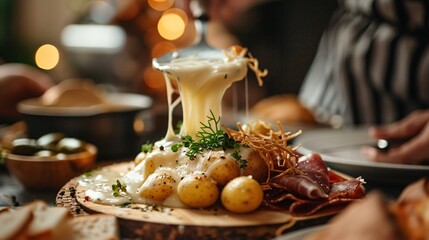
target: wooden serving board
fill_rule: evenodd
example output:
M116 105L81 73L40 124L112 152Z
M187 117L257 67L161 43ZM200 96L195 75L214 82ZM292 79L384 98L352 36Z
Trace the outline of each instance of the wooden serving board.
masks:
M117 217L119 221L122 238L157 239L221 239L225 240L232 239L272 239L280 228L287 226L293 229L324 223L329 219L331 215L321 215L304 218L295 218L286 212L265 210L258 210L251 213L243 214L238 214L232 213L224 209L220 205L207 209L194 209L159 207L153 207L143 204L131 204L125 207L98 204L90 201L85 200L85 188L78 183L77 177L66 184L57 195L56 201L57 205L67 207L71 212L75 216L97 213L111 214ZM104 167L107 170L112 170L120 172L127 172L131 163L127 163L115 164Z

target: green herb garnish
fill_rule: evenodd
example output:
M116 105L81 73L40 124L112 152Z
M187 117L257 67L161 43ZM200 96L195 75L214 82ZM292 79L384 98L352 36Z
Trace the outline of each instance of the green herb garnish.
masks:
M120 196L122 194L120 193L126 194L126 185L122 183L118 180L116 180L116 184L113 184L112 186L113 196L116 197Z
M173 152L177 152L180 147L188 147L186 154L192 161L196 156L196 155L202 153L204 149L211 150L221 149L223 150L230 149L234 149L238 153L239 148L239 144L220 128L220 117L215 117L212 111L210 111L211 116L207 116L208 120L207 124L201 123L201 131L196 132L196 137L200 140L196 141L189 135L183 137L181 143L174 144L171 148Z
M153 149L153 145L154 147L153 143L150 143L148 142L144 144L141 146L141 151L145 153L151 152Z
M239 165L241 169L246 168L247 166L247 160L241 158L243 157L237 152L239 151L235 151L230 155L235 158Z

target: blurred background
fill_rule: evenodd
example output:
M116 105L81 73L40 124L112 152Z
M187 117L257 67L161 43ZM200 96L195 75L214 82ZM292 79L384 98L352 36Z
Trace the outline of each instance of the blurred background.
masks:
M0 61L25 63L42 69L58 81L73 77L88 78L99 84L105 84L126 92L136 92L150 96L159 101L165 101L165 89L161 74L151 68L151 59L176 49L191 45L195 40L195 28L192 17L184 7L187 1L172 0L0 0ZM333 0L312 1L308 0L290 0L286 1L252 0L236 1L214 0L219 6L218 17L209 21L208 32L208 41L217 47L227 47L231 44L238 43L249 48L253 55L258 58L262 68L267 68L270 72L263 87L252 94L251 104L268 95L291 93L296 94L314 56L322 31L328 23L331 15L337 3ZM257 81L248 81L255 85Z
M243 45L258 59L260 68L270 71L261 89L258 85L254 74L248 74L248 81L238 81L226 93L223 102L223 124L234 126L245 115L235 114L269 96L280 94L297 94L307 71L311 64L323 31L327 25L337 4L336 0L323 0L319 1L303 0L121 0L0 0L0 63L22 63L36 67L52 77L57 84L72 78L88 79L105 89L116 92L135 93L150 97L153 101L149 111L133 120L131 116L122 134L111 132L117 135L106 140L105 136L107 129L119 131L119 123L109 127L102 124L86 124L91 126L80 134L74 129L75 125L64 125L64 131L99 145L103 156L118 156L127 151L134 150L128 155L133 155L143 141L157 141L164 136L167 124L167 99L163 75L152 68L152 59L172 51L195 44L200 39L193 19L201 14L202 8L209 17L207 24L206 41L214 47L225 49L235 44ZM42 135L40 125L45 123L49 129L58 131L48 122L59 122L42 120L42 123L28 124L28 135L38 137ZM180 119L181 109L176 107L173 122L177 123ZM136 127L136 123L145 123L144 127ZM94 139L90 138L88 132L94 132ZM249 90L248 99L245 93L244 88ZM101 149L101 144L109 144ZM112 148L119 153L111 153Z

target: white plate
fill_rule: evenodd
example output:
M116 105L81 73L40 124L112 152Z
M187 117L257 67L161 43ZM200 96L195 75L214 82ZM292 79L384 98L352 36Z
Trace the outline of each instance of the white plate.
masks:
M316 232L324 228L326 226L322 225L320 226L316 226L303 229L295 231L288 233L285 234L275 238L275 239L272 240L301 240L308 236L308 235Z
M334 169L348 174L352 176L361 176L368 182L393 185L405 185L425 176L429 176L429 165L414 165L383 163L379 163L368 161L360 152L362 146L374 144L374 141L368 135L368 127L360 127L338 130L328 129L310 130L305 132L295 140L294 144L301 144L299 151L304 154L312 152L318 152L329 166Z

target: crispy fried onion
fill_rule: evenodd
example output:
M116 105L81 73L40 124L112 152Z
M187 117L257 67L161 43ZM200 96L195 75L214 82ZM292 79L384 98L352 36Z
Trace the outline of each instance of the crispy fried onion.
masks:
M267 76L268 72L268 70L267 69L261 70L259 68L259 64L258 60L254 57L252 55L248 50L247 48L244 48L238 45L234 45L229 48L225 51L224 49L224 54L225 54L229 61L236 59L238 57L242 57L247 62L248 66L255 74L257 78L259 86L263 86L263 82L262 78ZM247 53L247 58L246 56Z
M298 146L289 146L287 142L301 134L301 130L295 133L288 132L284 132L283 128L280 122L276 122L279 130L275 131L271 128L269 128L264 125L263 130L255 131L246 126L244 128L239 121L237 124L238 130L227 128L226 129L227 134L236 141L251 148L258 153L260 157L264 160L268 167L268 177L265 183L267 183L271 178L271 174L273 173L277 175L294 174L303 174L301 170L296 167L300 155L295 151L300 147Z

